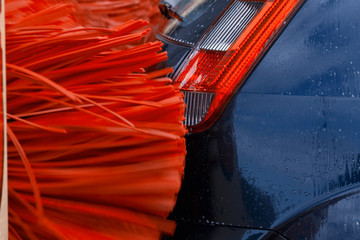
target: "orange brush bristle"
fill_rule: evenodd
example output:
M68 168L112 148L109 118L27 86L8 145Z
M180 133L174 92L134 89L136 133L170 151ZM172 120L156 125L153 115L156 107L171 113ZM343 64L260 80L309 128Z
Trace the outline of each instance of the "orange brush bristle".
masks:
M161 51L161 42L141 43L148 32L146 21L132 20L110 28L83 26L77 19L82 4L103 11L94 0L77 5L70 2L64 3L44 1L14 1L6 1L7 82L8 122L9 226L10 239L158 239L163 234L173 234L175 223L165 219L175 204L183 172L185 153L185 141L183 137L186 131L183 125L184 104L181 93L170 85L171 79L163 77L173 70L167 69L147 73L144 69L166 59L166 54ZM120 10L115 16L123 15ZM121 21L117 18L111 21Z

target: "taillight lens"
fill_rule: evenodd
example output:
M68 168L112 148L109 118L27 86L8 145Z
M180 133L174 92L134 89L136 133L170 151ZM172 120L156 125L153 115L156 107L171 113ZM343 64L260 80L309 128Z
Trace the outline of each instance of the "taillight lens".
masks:
M274 39L304 1L305 0L234 0L213 25L209 29L200 40L175 74L174 77L174 83L178 88L184 92L186 105L187 104L185 125L189 126L190 131L198 131L206 128L217 119L238 88L243 84L246 78Z

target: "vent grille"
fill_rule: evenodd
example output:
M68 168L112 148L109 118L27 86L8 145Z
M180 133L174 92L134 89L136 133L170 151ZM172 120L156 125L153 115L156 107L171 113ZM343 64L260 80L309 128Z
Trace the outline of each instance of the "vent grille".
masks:
M200 50L223 51L227 51L231 45L255 16L263 6L264 6L265 2L257 1L235 1L227 10L220 19L216 23L213 28L207 36L200 45Z
M186 104L185 117L185 125L188 126L193 126L199 124L204 118L210 106L215 94L211 93L193 92L187 91L183 91L184 95L184 100Z

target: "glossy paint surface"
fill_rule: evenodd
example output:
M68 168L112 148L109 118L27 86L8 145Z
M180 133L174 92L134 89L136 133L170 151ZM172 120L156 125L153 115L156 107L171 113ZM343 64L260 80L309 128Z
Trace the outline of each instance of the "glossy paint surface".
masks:
M157 34L169 40L176 42L180 45L194 46L195 44L206 31L223 10L228 4L231 0L181 0L176 3L170 3L183 20L181 21L175 18L168 19L164 17L157 27Z
M169 67L172 67L174 70L172 74L173 75L176 70L190 51L192 49L187 47L171 44L164 41L163 40L164 45L163 45L162 49L168 53L169 58L165 61L161 63L156 66L156 69L161 69Z
M353 193L340 198L333 199L317 207L288 223L283 228L285 236L290 239L306 240L327 240L350 239L359 239L360 225L360 193L352 195Z
M251 240L262 239L265 237L272 240L285 240L287 239L278 234L272 231L263 230L259 229L251 229L241 228L229 226L216 226L213 224L202 224L182 223L178 223L176 231L174 238L165 238L162 240L169 240L167 239L176 240Z
M257 67L220 118L209 130L187 136L187 159L183 184L173 216L179 222L208 224L261 229L274 229L290 239L326 239L322 233L327 228L352 224L353 231L340 231L343 235L341 239L353 239L352 236L360 236L360 229L355 226L359 212L360 198L356 194L360 189L360 23L359 18L360 0L307 0L303 6ZM299 223L304 223L304 216L312 218L313 225L328 222L310 231L293 228ZM346 208L346 217L335 218L334 212L341 215Z

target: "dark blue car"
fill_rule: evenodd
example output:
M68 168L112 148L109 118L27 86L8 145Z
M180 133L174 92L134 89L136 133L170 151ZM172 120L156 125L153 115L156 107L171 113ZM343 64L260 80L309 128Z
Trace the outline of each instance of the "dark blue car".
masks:
M158 27L157 37L164 42L164 49L169 53L169 59L165 64L174 67L174 82L184 93L187 105L186 120L190 132L187 136L187 158L183 183L174 212L170 217L179 223L173 239L189 240L202 239L210 240L245 239L305 239L309 240L336 239L360 239L360 0L234 0L175 0L160 3L160 9L165 17Z

